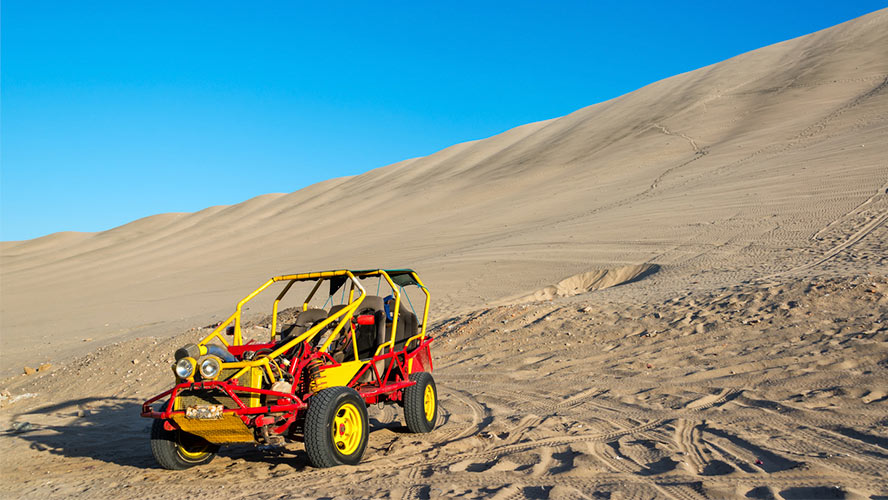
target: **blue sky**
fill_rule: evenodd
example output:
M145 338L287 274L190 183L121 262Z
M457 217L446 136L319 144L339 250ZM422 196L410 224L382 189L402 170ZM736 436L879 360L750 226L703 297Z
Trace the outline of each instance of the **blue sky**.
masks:
M407 158L427 155L455 143L487 137L521 124L560 116L675 74L692 70L763 46L816 31L885 7L885 2L786 1L748 2L395 2L119 2L3 0L2 7L0 86L0 240L28 239L59 231L102 231L156 213L194 211L213 205L237 203L268 192L291 192L324 179L360 173Z

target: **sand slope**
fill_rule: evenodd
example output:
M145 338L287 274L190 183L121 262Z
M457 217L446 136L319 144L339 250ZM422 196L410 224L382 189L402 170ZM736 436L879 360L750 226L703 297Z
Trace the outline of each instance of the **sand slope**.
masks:
M464 310L490 300L539 288L591 268L650 262L685 276L703 272L710 281L737 280L807 264L829 247L828 229L861 214L856 211L888 187L885 136L888 131L886 12L881 11L828 30L754 51L699 70L657 82L635 92L553 120L526 125L485 140L456 145L428 157L405 161L355 177L330 180L293 193L261 196L233 206L210 208L196 213L156 215L98 234L61 234L24 242L4 242L1 247L2 355L34 361L21 344L31 338L47 343L52 355L69 350L84 338L108 339L132 333L154 334L205 322L230 307L233 298L275 273L330 267L414 266L435 285L440 310Z
M231 497L540 498L869 498L887 494L888 325L888 11L880 11L824 31L758 50L572 113L348 178L333 179L290 194L272 194L191 214L161 214L97 234L67 233L0 245L0 353L4 374L51 360L53 367L34 376L11 376L0 383L0 452L4 482L11 497L170 497L175 488L216 495L223 485ZM370 450L361 466L313 470L298 443L282 448L231 447L207 467L178 474L154 469L138 404L167 385L173 349L207 332L198 328L227 315L236 301L272 274L321 268L407 265L418 269L432 291L436 370L443 406L439 430L421 437L405 433L396 408L372 409Z

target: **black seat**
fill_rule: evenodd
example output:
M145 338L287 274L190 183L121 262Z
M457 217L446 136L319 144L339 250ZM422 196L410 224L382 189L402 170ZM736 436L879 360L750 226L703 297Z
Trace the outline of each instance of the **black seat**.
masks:
M347 306L347 304L338 304L340 305L335 305L330 308L328 316L332 316L339 311Z
M394 346L394 350L402 350L407 340L418 333L418 321L416 315L402 304L400 305L398 319L398 324ZM386 339L391 338L392 322L388 322L386 326Z
M357 311L356 316L367 315L374 315L374 324L370 325L358 325L356 329L356 338L358 354L359 359L367 359L372 357L375 353L380 344L385 343L385 317L384 306L382 297L368 295L363 300Z
M325 310L321 309L311 309L299 312L296 317L294 323L283 327L280 333L280 339L271 350L275 350L292 340L306 332L311 328L327 318L327 314ZM298 356L301 351L301 345L293 348L284 355L287 357ZM318 337L317 334L311 342L315 342Z
M379 345L385 341L385 315L382 297L366 295L353 316L374 315L374 325L357 325L355 332L356 344L359 359L369 359L374 355ZM330 317L348 305L340 304L331 307L329 314ZM350 353L350 342L339 348ZM337 321L330 325L335 328ZM344 330L341 334L345 334Z
M309 310L299 312L292 324L282 328L280 335L282 339L287 339L296 337L306 332L311 328L328 317L327 312L322 309L307 309Z

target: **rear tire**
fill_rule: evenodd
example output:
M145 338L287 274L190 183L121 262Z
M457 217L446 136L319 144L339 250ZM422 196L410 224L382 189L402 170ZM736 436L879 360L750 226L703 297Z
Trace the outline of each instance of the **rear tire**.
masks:
M404 413L406 424L411 433L427 433L434 429L437 421L438 409L436 384L430 372L420 372L409 375L409 379L417 383L403 390Z
M151 432L151 450L159 465L166 469L173 470L183 470L192 467L209 463L219 450L219 446L208 442L200 437L179 430L169 431L164 428L164 420L154 419Z
M304 431L305 450L313 467L322 468L343 465L356 465L361 461L367 445L369 433L369 420L365 403L356 391L348 387L338 386L321 390L310 398L306 415Z

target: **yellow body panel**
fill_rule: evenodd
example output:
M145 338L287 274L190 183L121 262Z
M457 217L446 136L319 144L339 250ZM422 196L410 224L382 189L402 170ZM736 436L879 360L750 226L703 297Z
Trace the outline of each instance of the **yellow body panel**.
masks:
M225 414L222 419L212 420L188 419L181 415L171 417L182 431L198 436L212 443L218 444L242 442L251 442L255 441L253 433L236 414Z
M321 369L319 377L312 382L312 387L314 393L325 388L337 386L345 386L350 382L365 363L364 361L349 361L338 366L325 368Z
M262 367L253 367L248 374L243 375L240 380L240 385L252 388L261 388L262 378ZM257 393L240 393L242 394L237 394L243 403L249 407L253 407L260 406L260 401L261 395Z

